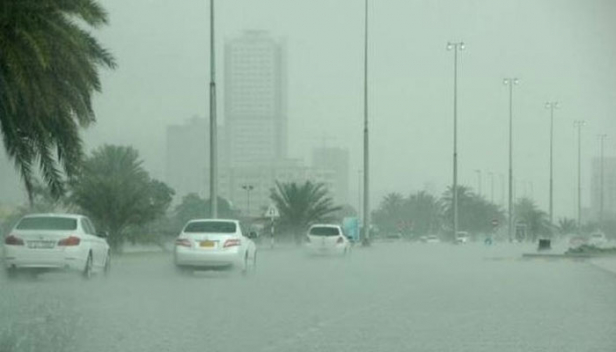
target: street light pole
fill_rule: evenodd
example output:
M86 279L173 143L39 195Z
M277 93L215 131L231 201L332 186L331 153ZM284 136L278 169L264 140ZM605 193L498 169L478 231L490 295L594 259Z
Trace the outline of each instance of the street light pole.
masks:
M368 118L368 0L365 0L365 18L364 53L364 129L363 133L364 141L364 171L363 218L364 238L362 242L364 245L368 245L370 241L370 221L369 198L369 141Z
M550 224L553 224L553 130L554 110L558 108L558 102L546 102L546 109L550 109L550 154L549 177L549 218Z
M578 232L581 233L581 224L582 210L581 201L582 203L581 196L581 128L585 125L585 121L579 120L575 120L574 124L578 131L578 168L577 172L578 174L578 186L577 193L578 203L577 212L578 228Z
M254 186L252 185L243 185L242 188L243 189L247 192L247 217L250 217L250 193L254 188Z
M216 108L216 94L215 71L215 58L214 5L214 0L210 0L210 79L210 124L210 191L211 213L212 218L218 218L218 209L217 205L218 191L217 148L217 131Z
M490 199L491 203L495 204L494 203L494 172L489 172L490 178L490 189L491 187Z
M453 94L453 136L453 182L452 191L453 195L452 199L453 203L453 238L456 238L458 231L458 177L457 132L457 104L458 106L457 89L458 63L458 52L464 50L465 46L464 42L447 42L447 50L453 50L454 54L454 65Z
M600 149L601 147L600 156L600 207L599 220L599 224L601 228L603 227L604 211L604 142L606 137L607 139L607 134L599 134L600 144Z
M478 196L481 197L482 195L482 183L481 170L477 169L475 171L477 174L478 180L477 178L478 184L478 189L477 187Z
M508 235L510 243L513 239L513 165L512 160L513 138L513 126L512 122L513 118L513 86L518 84L518 78L505 78L503 82L508 86L509 90L509 171L509 177L508 212Z

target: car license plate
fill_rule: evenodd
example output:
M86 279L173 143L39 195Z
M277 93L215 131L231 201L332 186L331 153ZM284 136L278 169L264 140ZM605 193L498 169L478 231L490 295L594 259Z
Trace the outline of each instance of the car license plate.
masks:
M211 248L215 247L215 242L213 241L204 241L200 242L200 247L205 248Z
M37 249L49 249L54 247L55 243L55 241L29 241L28 243L27 241L28 248Z

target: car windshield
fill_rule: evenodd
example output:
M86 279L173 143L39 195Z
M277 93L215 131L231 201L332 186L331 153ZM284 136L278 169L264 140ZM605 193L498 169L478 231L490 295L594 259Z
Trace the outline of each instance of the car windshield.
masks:
M59 217L27 217L22 219L16 227L16 229L21 230L39 230L62 231L68 231L77 229L77 220L73 218Z
M325 237L336 236L340 235L339 229L335 227L327 226L316 226L311 228L309 234L312 236L323 236Z
M189 223L185 228L184 231L186 233L235 233L237 228L236 223L227 221L197 221Z

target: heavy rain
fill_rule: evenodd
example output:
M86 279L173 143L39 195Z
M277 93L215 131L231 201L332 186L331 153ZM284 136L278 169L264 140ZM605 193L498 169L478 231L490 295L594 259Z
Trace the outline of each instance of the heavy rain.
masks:
M616 66L616 1L365 0L194 0L172 1L132 0L0 0L0 333L0 352L305 351L616 351Z

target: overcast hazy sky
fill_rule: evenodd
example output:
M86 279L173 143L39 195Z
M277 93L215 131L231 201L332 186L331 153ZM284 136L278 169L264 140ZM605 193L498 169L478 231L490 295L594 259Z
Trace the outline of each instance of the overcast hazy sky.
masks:
M424 188L427 182L439 193L451 182L453 53L445 50L447 40L463 40L467 46L460 58L459 87L459 162L461 183L476 185L476 169L483 170L483 190L489 192L488 172L506 175L507 161L508 92L501 82L504 76L517 76L521 81L514 91L514 172L517 179L534 183L534 195L541 207L547 209L549 115L543 105L548 99L562 102L555 119L555 216L575 214L576 148L573 120L584 119L585 190L589 190L589 159L598 153L597 133L609 133L608 154L614 154L616 143L616 0L545 0L497 1L371 0L370 81L370 105L372 169L372 197L375 207L383 194L394 190L404 193ZM160 179L164 176L165 126L181 122L193 115L206 116L208 69L208 0L103 0L112 23L96 35L117 57L119 69L104 73L104 93L96 98L97 124L84 134L89 148L106 143L132 144L140 150L150 171ZM330 137L328 144L350 148L352 157L351 194L357 194L357 169L361 166L363 0L218 0L217 9L218 68L222 79L223 39L235 36L245 29L263 29L286 40L288 61L289 155L309 159L312 147L322 144L323 135ZM500 200L500 180L496 175L496 199ZM524 193L521 183L517 194Z

